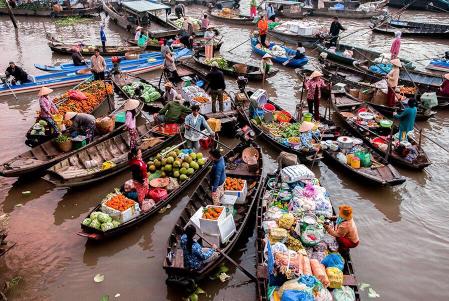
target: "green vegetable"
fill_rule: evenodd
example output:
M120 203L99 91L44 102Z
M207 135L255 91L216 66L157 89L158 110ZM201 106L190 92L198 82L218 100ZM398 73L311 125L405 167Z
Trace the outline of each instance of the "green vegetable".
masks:
M92 220L89 226L95 229L99 230L101 229L101 225L99 221L97 219L93 219L95 220Z
M92 220L97 219L97 216L102 212L95 211L94 213L93 211L90 215L90 217Z
M66 142L70 140L69 136L63 135L59 135L56 139L55 137L55 142L58 143L62 143Z
M108 222L101 224L101 230L104 232L110 230L114 228L114 226L112 222Z
M101 223L108 223L112 221L112 219L108 214L101 212L100 212L97 217L97 220Z
M112 223L114 228L118 227L121 223L120 222L116 220L112 220Z
M209 65L213 64L211 63L213 62L217 62L218 66L219 69L232 70L232 69L229 65L227 61L222 57L216 57L209 59L205 60L205 63Z
M85 218L82 222L83 225L88 226L91 224L92 220L91 218Z
M43 120L41 120L38 122L41 126L46 127L48 125L47 121Z

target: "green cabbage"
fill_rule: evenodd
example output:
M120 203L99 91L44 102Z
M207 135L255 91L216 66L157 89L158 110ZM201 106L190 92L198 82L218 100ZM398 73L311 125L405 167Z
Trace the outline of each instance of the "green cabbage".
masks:
M99 221L96 219L92 220L92 221L89 226L98 230L102 229L101 228L101 225Z
M47 125L47 121L43 120L41 120L38 122L41 126L46 127Z
M112 219L108 214L100 212L97 217L98 221L101 223L107 223L112 221Z
M97 219L98 215L102 212L96 211L92 212L92 214L91 212L90 217L92 220Z
M115 229L117 227L121 224L120 222L116 220L112 220L112 223Z
M101 230L104 232L110 230L114 228L114 226L112 222L105 222L107 223L103 223L101 226Z
M91 224L92 220L91 218L85 218L82 222L83 225L88 226Z

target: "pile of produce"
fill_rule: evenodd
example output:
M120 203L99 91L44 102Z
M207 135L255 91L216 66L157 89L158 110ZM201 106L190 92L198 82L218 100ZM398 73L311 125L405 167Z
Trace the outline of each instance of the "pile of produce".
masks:
M59 143L63 143L66 142L70 140L70 137L66 135L59 135L59 136L55 138L55 142L61 144Z
M107 94L112 95L113 93L113 88L112 84L109 84L102 81L94 81L86 83L80 85L77 90L71 90L67 92L60 97L56 98L55 97L53 101L58 105L59 114L63 115L67 112L71 111L81 113L91 113L105 98ZM85 97L82 98L78 97L74 98L75 94L78 96L81 92ZM75 91L80 93L72 93Z
M173 21L172 21L175 26L176 27L180 29L183 28L184 23L185 19L186 18L180 17L182 18L177 19ZM188 17L192 23L194 27L199 28L201 27L201 21L198 19L190 17Z
M209 206L209 207L204 209L202 217L203 219L216 220L218 219L223 210L223 208L221 207Z
M127 93L129 97L134 98L132 97L138 96L146 103L150 103L155 101L161 97L161 95L156 89L156 88L149 84L143 82L137 81L122 87L122 90L126 93Z
M48 128L48 124L47 121L43 120L41 120L39 121L33 125L33 128L30 133L32 135L39 135L43 136L46 135L46 132Z
M195 104L196 102L201 103L207 103L211 101L211 99L209 95L201 88L195 85L192 85L187 87L183 87L182 92L182 97L186 100L190 102L191 104ZM196 101L197 98L200 101Z
M178 179L182 182L187 180L198 170L205 165L207 159L203 157L203 153L195 153L188 149L182 149L184 150L176 149L166 152L171 149L167 149L150 159L147 163L150 173L149 178L151 179L155 178L154 174L161 178L170 177ZM165 153L165 157L161 155Z
M226 190L237 191L242 191L244 187L245 181L241 179L237 178L226 177L224 189Z
M55 21L55 25L60 26L70 26L75 25L81 23L85 23L91 20L92 19L84 17L78 16L71 16L69 17L59 18Z
M335 297L345 291L348 300L355 300L355 294L351 287L343 286L343 271L345 264L345 259L338 253L339 245L335 238L327 233L324 227L324 221L333 215L332 205L325 188L320 185L319 181L309 169L303 165L285 167L281 172L281 182L273 177L267 182L267 189L263 197L263 202L267 204L262 220L262 227L266 241L270 244L267 255L274 263L274 269L270 273L269 277L275 279L273 290L269 292L271 300L281 300L287 297L286 294L295 293L295 300L343 300ZM286 175L295 174L294 179ZM327 220L332 227L334 222Z
M219 56L218 57L214 57L210 59L206 59L205 62L206 64L211 65L212 65L213 62L217 62L219 70L220 69L233 70L232 67L230 67L228 63L223 57Z
M415 87L410 87L402 86L404 87L400 87L400 93L403 94L409 95L413 95L417 92L417 88Z
M124 211L131 207L135 205L134 201L127 198L122 194L117 194L113 196L104 204L109 207L116 210L120 211Z
M111 216L105 213L96 211L92 212L88 218L84 219L82 223L84 226L88 226L95 229L103 231L107 231L117 227L120 225L120 222L116 220L113 220Z

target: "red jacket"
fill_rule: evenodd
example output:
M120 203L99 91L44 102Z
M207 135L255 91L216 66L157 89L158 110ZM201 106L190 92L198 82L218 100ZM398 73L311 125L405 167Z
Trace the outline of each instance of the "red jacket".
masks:
M129 161L129 165L131 169L132 175L132 179L141 183L143 183L145 178L147 178L147 166L145 162L141 160L135 158Z

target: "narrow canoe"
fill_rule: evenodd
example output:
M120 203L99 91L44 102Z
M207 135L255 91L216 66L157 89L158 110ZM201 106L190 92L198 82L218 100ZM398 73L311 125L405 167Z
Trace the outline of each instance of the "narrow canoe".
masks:
M107 139L115 135L124 128L124 123L122 124L117 124L113 131L107 134L101 136L97 136L93 141L85 146L78 149L74 149L68 152L61 152L53 141L48 141L30 149L30 150L17 156L16 157L5 162L0 167L0 173L2 176L9 177L23 176L40 172L49 168L55 164L83 150ZM123 110L123 105L110 114L110 116L114 115ZM137 113L141 111L143 104L141 103L137 109Z
M443 24L425 23L409 21L397 20L392 20L385 24L378 26L375 25L372 30L375 32L390 35L394 35L396 31L400 30L403 36L414 36L434 38L447 39L449 38L449 24Z
M226 75L236 78L239 76L245 76L248 80L253 81L263 81L263 74L258 66L235 62L230 60L226 59L229 68L220 68L221 71ZM206 62L206 58L198 54L193 56L194 61L199 65L205 68L211 68ZM242 65L242 64L246 66L247 72L243 73L237 72L233 65L238 65ZM272 68L265 78L273 77L279 70Z
M354 19L370 19L382 15L386 15L386 12L381 9L386 6L389 0L382 0L378 1L370 2L370 5L374 5L376 8L373 10L366 10L361 8L361 6L355 8L351 8L339 10L333 9L329 7L321 8L317 8L307 9L308 13L312 16L327 17L334 17Z
M221 21L225 23L227 23L239 25L254 25L254 18L252 17L241 15L237 15L233 14L228 17L224 16L225 15L220 15L220 10L212 10L209 14L210 18L213 19Z
M113 137L96 144L92 145L81 151L70 156L56 164L47 170L47 175L43 178L57 186L70 187L80 186L100 181L105 179L124 170L128 167L128 154L130 150L128 131ZM164 135L159 133L154 126L148 123L137 127L139 135L139 146L142 150L142 158L145 160L154 155L166 147L174 143L178 139L179 135ZM115 164L107 169L102 169L102 164L107 161ZM93 167L85 165L85 161L95 160L97 164ZM152 141L150 147L145 147L145 141Z
M274 38L284 42L296 45L299 41L300 42L302 43L304 47L311 48L315 48L318 43L323 41L324 37L322 37L314 35L304 35L298 34L288 31L282 31L278 29L277 30L276 27L271 30L268 31L268 35Z
M429 70L438 71L446 73L449 73L449 59L441 58L443 59L432 59L429 63L425 68Z
M377 152L383 157L387 157L387 151L377 146L373 139L380 139L388 144L390 140L386 137L390 134L390 129L384 128L370 128L368 131L366 127L352 121L352 117L357 115L360 108L365 108L380 119L384 119L382 114L381 114L371 106L362 103L345 93L341 94L331 94L332 100L332 105L335 111L340 118L349 129L360 138L373 150ZM388 162L403 167L416 170L421 170L432 164L424 151L415 140L409 139L413 146L415 146L419 156L412 161L410 161L402 157L392 149L388 157ZM395 125L392 133L397 133L398 129Z
M80 49L81 55L94 55L95 49L99 49L101 56L122 56L129 52L141 52L141 48L137 46L131 46L127 45L119 46L112 46L108 45L104 48L106 48L106 52L103 51L103 47L100 45L94 45L92 48L90 44L89 47L84 47ZM52 51L56 53L70 55L73 53L72 49L74 45L72 44L62 42L52 37L48 42L48 45Z
M188 269L184 265L183 251L180 242L180 238L186 226L192 223L190 220L201 207L205 207L213 204L210 188L209 177L205 177L199 185L181 214L172 231L168 239L167 248L167 254L163 264L163 267L168 276L166 283L172 286L179 286L186 282L199 282L209 276L226 258L222 255L217 256L216 259L205 264L201 269L197 270ZM229 256L247 226L249 220L259 196L259 191L263 184L262 173L263 163L260 149L255 143L250 145L259 152L259 158L256 170L250 170L247 164L241 160L242 151L249 145L240 144L224 157L227 163L226 174L229 177L243 179L247 181L248 192L245 201L240 204L234 204L234 210L233 219L235 223L236 231L228 238L226 243L220 243L217 245L223 253ZM205 247L211 246L207 242L198 237L198 242ZM199 231L199 224L196 225L198 233L202 235Z
M286 65L287 67L298 68L307 64L309 58L305 57L300 59L289 59L292 57L296 54L296 51L290 48L283 46L279 46L282 47L286 52L287 56L283 57L279 56L275 56L271 53L272 57L271 60L279 64L282 64L290 60ZM262 48L260 48L260 45L257 38L251 38L251 43L253 52L260 56L264 56L267 52ZM274 42L270 42L269 49L271 49L276 45Z
M388 6L400 8L404 8L402 7L409 5L407 9L414 10L426 10L430 11L441 12L448 11L449 9L449 4L447 0L424 0L420 1L410 0L389 0Z
M257 203L256 212L256 265L257 275L256 292L257 300L262 301L268 301L272 299L268 298L269 286L268 282L269 274L267 263L267 253L266 242L267 244L266 234L263 223L264 222L264 218L269 208L267 203L262 196L274 189L279 189L279 187L271 187L271 183L277 184L278 180L277 174L268 174L264 186L261 190L259 199ZM343 285L351 287L355 294L355 299L352 300L360 301L361 300L356 277L352 260L351 259L350 252L340 252L344 259L343 280ZM335 209L333 209L333 215L336 215Z

